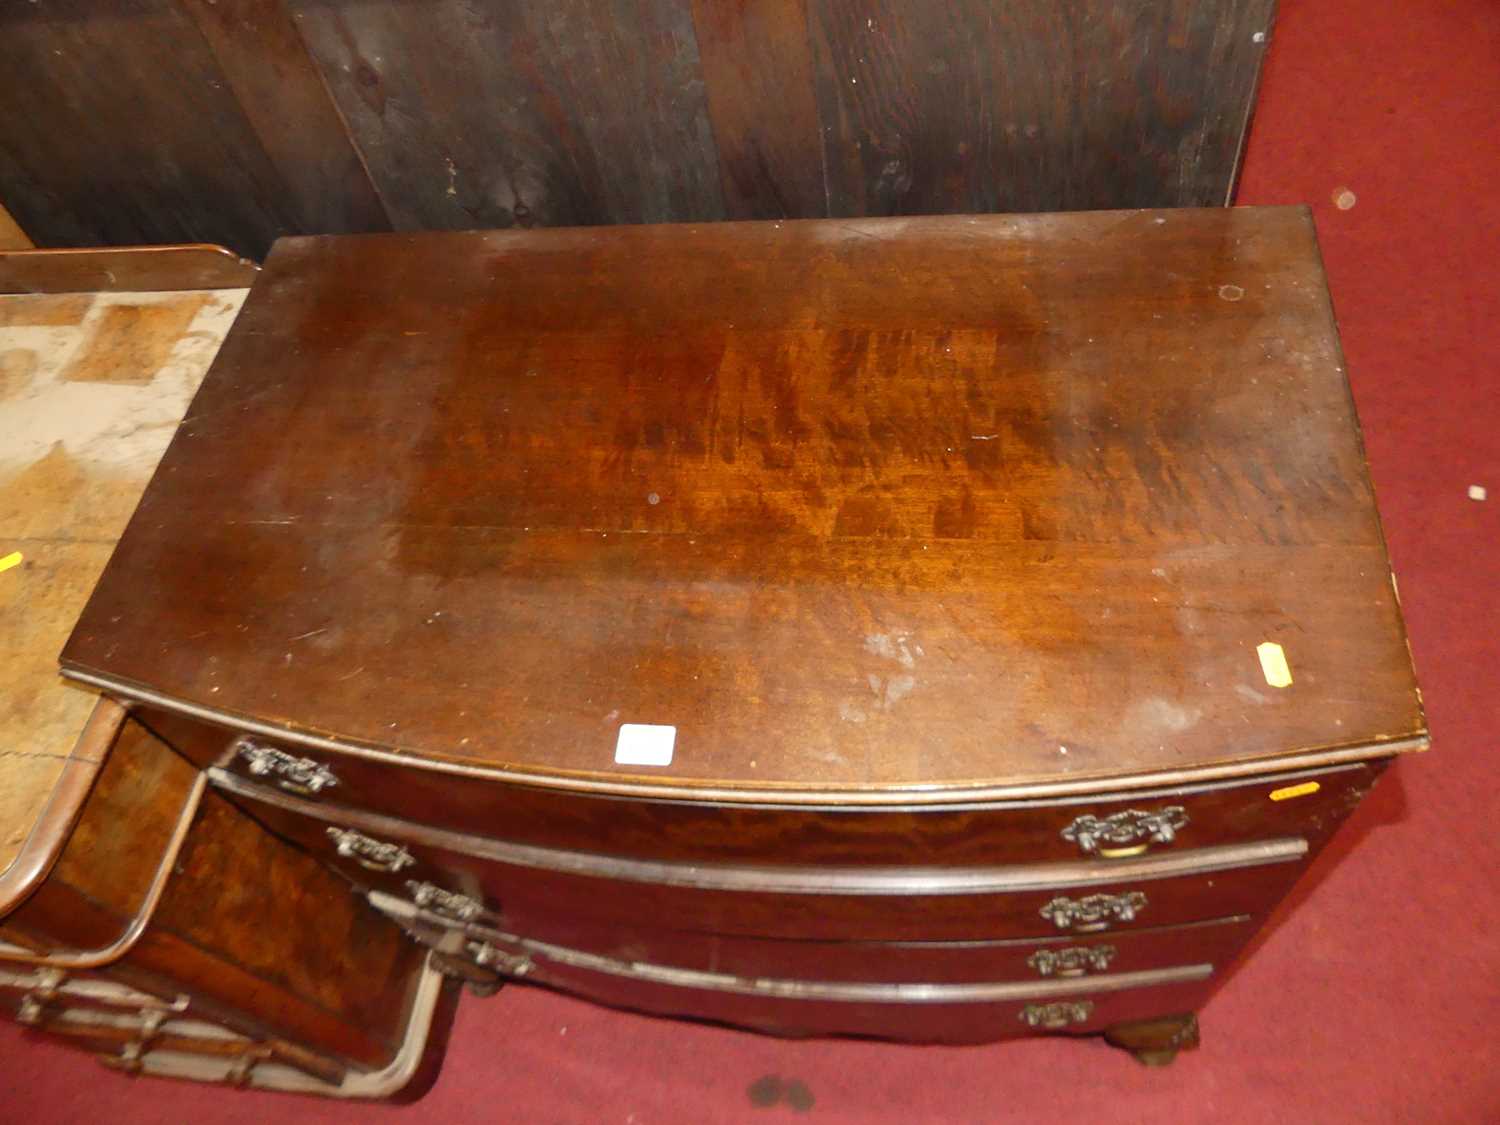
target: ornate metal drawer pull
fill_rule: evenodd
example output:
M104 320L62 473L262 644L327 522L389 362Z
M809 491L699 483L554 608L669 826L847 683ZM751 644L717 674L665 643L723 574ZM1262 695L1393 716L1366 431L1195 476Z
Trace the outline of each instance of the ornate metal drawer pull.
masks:
M486 942L469 942L466 947L476 963L494 969L504 975L521 978L531 972L534 966L530 957L522 952L513 952L500 949Z
M1057 896L1040 909L1041 915L1050 920L1061 930L1072 929L1080 933L1106 929L1114 922L1130 922L1147 906L1147 897L1140 891L1131 891L1120 895L1096 894L1075 900L1066 896Z
M406 885L416 906L458 921L470 921L481 913L483 908L480 902L466 895L448 891L431 883L409 880Z
M1092 1014L1095 1005L1091 1000L1026 1005L1018 1014L1018 1018L1032 1028L1058 1029L1087 1021Z
M258 777L271 775L281 789L316 797L323 789L337 786L338 780L328 767L312 759L298 757L275 748L258 744L248 739L242 739L235 743L239 756L247 762L250 774Z
M1105 972L1117 953L1117 949L1109 944L1037 950L1026 962L1042 976L1072 977L1084 975L1091 970L1097 972Z
M363 835L353 830L327 827L327 835L336 842L338 855L345 857L354 858L360 865L368 869L387 873L396 872L415 864L415 858L402 846L377 840Z
M1081 815L1060 832L1064 839L1075 842L1083 853L1103 855L1107 857L1140 854L1153 843L1168 844L1174 840L1177 832L1188 824L1189 819L1183 806L1169 806L1153 812L1128 809L1101 819L1091 815Z

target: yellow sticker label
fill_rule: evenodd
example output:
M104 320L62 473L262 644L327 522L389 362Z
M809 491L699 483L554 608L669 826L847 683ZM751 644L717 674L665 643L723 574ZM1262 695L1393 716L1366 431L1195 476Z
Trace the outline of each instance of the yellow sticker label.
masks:
M1265 680L1272 687L1285 688L1293 682L1288 663L1282 646L1274 642L1264 642L1257 646L1257 652Z
M19 565L23 559L22 552L15 551L0 558L0 573Z
M1287 800L1312 794L1318 792L1321 787L1318 781L1310 781L1304 783L1276 789L1269 794L1270 800L1275 801Z

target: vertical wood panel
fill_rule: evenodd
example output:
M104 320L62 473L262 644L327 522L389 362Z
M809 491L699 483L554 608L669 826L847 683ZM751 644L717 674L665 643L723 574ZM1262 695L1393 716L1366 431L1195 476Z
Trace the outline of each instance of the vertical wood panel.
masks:
M0 131L0 182L5 183L6 202L24 228L48 245L200 241L222 242L243 253L260 256L275 234L295 229L295 218L283 187L194 24L173 0L40 0L36 3L0 4L0 99L5 119Z
M717 219L725 212L688 0L529 0L481 5L454 0L418 4L399 0L290 0L304 38L321 65L398 228L461 228Z
M822 142L814 85L813 63L808 39L805 0L693 0L694 21L707 91L727 212L733 218L819 217L828 213L822 165Z
M298 231L324 233L390 230L390 221L343 122L281 0L180 0L181 6L196 23L257 138L281 178Z
M1228 193L1263 46L1253 35L1268 28L1274 0L1166 0L1148 5L1129 0L1084 0L1064 5L1048 0L926 0L809 0L831 210L840 215L975 211L1015 211L1220 204Z
M0 176L7 204L31 237L47 245L214 241L258 257L280 233L970 211L1011 211L1219 204L1229 195L1253 91L1275 0L1076 0L556 0L41 0L0 6Z

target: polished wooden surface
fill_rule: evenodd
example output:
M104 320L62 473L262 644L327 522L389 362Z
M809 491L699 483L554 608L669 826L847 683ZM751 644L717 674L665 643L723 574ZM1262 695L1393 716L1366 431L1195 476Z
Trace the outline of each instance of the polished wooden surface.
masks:
M108 960L115 960L139 935L139 922L151 912L154 885L184 818L193 816L197 776L190 764L170 752L139 725L125 721L115 712L119 732L47 878L26 900L0 920L0 927L9 939L50 954L111 950Z
M785 940L719 935L664 927L659 919L603 923L584 917L560 917L550 923L543 937L565 948L589 951L624 962L639 962L723 974L740 979L784 978L813 982L950 983L1075 979L1065 974L1047 976L1037 969L1043 958L1083 958L1077 951L1102 957L1105 969L1090 969L1080 976L1147 971L1200 962L1226 968L1256 930L1260 922L1242 916L1177 926L1038 937L944 942L935 940L896 942L820 940Z
M125 708L113 700L100 699L72 748L55 767L47 762L45 770L5 771L9 783L0 812L7 830L6 847L7 865L0 869L0 917L22 901L48 875L73 829L84 802L118 734Z
M1048 0L506 0L35 0L0 7L0 181L15 219L43 246L212 240L259 258L279 234L948 212L1221 205L1230 195L1262 59L1270 44L1274 0L1077 0L1062 7Z
M204 245L154 246L52 250L0 250L0 293L29 294L138 291L142 292L248 288L259 267L221 246Z
M601 854L619 858L779 864L903 864L918 853L927 864L955 866L1079 859L1086 853L1061 833L1080 816L1103 818L1129 810L1182 809L1186 822L1170 844L1150 845L1156 851L1245 842L1280 835L1300 836L1319 846L1376 780L1378 768L1359 764L1273 776L1088 798L972 804L865 807L826 805L776 807L674 800L632 800L493 783L487 780L309 751L305 761L326 764L337 783L311 797L337 817L340 809L361 810L509 844ZM240 752L226 763L231 773L259 788L274 789L276 777L258 777ZM1270 794L1302 785L1303 793L1291 800L1271 800ZM309 795L293 785L281 791L306 799Z
M160 997L187 996L193 1013L253 1036L271 1035L329 1058L372 1068L386 1064L400 1047L424 955L325 867L270 835L214 792L197 797L200 774L137 723L126 719L57 861L42 885L0 921L0 939L39 955L65 958L78 952L108 951L88 968ZM12 950L0 952L0 963L22 957ZM185 842L174 854L172 840L185 830ZM164 889L158 888L164 863L168 865Z
M413 883L428 883L478 899L508 930L548 940L579 919L636 928L655 919L660 927L710 934L836 941L975 941L1092 932L1093 922L1060 921L1042 909L1059 896L1079 900L1095 895L1141 897L1132 913L1106 916L1102 929L1116 930L1187 923L1269 910L1302 871L1309 848L1300 839L1269 839L1247 847L1206 849L1126 860L962 868L923 864L919 852L901 867L840 868L812 865L796 868L682 863L634 866L605 857L571 856L550 863L485 847L482 841L347 810L332 810L237 784L228 790L250 815L362 886L410 899ZM403 853L389 864L341 853L338 840L349 831Z
M1309 215L1292 208L721 225L286 240L274 251L64 653L64 668L219 716L420 759L504 769L532 782L766 798L789 792L931 801L976 782L1053 786L1202 770L1308 752L1366 755L1425 744L1425 730ZM675 757L664 768L614 764L620 723L675 725ZM1282 645L1294 682L1272 687L1256 656L1263 642Z

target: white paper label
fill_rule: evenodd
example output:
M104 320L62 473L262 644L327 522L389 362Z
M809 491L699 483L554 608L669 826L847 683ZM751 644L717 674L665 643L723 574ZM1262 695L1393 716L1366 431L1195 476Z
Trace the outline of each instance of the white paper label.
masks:
M628 724L620 725L614 759L617 764L660 766L671 765L675 741L675 727L666 725Z
M1290 686L1293 681L1288 662L1282 646L1274 642L1264 642L1257 646L1257 652L1265 680L1271 687L1284 688Z

